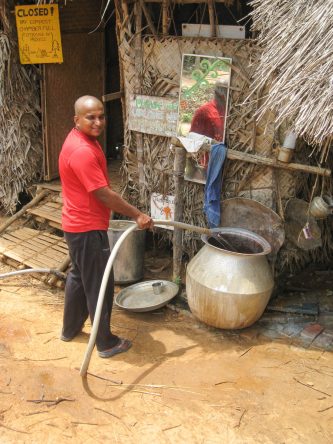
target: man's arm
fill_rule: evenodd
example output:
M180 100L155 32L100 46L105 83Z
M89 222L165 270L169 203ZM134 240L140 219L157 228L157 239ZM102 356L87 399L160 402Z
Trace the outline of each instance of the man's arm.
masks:
M130 204L126 201L117 193L113 191L108 187L103 187L96 190L92 191L92 194L107 207L116 212L129 217L135 220L138 225L140 229L153 228L153 223L151 217L143 213L138 209Z

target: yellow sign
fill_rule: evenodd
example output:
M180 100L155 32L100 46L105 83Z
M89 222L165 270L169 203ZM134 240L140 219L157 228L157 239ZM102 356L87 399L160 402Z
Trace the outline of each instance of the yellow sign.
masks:
M57 63L63 62L58 5L52 4L50 5L43 5L37 6L33 5L17 6L15 8L16 23L17 27L20 59L21 64Z

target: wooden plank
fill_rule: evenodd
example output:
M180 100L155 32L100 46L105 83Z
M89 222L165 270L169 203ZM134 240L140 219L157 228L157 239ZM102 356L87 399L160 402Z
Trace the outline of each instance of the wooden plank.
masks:
M50 201L45 203L45 206L48 206L52 208L59 208L57 209L61 210L62 204L62 202L61 202Z
M62 227L60 223L52 222L54 221L49 221L48 224L49 226L57 229L60 230L62 229Z
M21 247L19 248L8 251L3 252L4 255L11 258L23 263L29 263L26 261L35 261L39 262L44 267L56 268L64 261L64 256L60 258L55 258L54 256L50 257L42 253L32 254L31 250Z
M59 184L51 183L40 183L42 184L38 184L37 189L39 188L43 189L47 189L53 191L61 192L62 191L62 187L60 183Z
M107 102L122 98L123 96L124 98L124 91L120 90L122 91L115 92L113 93L109 93L102 96L102 100L103 102Z
M0 252L5 250L11 247L13 244L12 242L2 239L0 239Z
M30 214L49 220L51 220L52 222L56 222L61 223L61 214L60 210L58 215L54 209L47 210L38 208L36 209L29 211L29 215Z

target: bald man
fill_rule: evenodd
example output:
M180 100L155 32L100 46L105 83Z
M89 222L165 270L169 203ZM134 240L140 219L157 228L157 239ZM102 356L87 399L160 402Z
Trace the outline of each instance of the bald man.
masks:
M103 132L105 125L105 116L102 102L93 96L82 96L75 103L74 127L67 136L59 156L59 169L62 186L63 205L62 214L62 227L69 250L72 266L68 274L66 282L62 333L60 338L64 341L70 341L80 333L88 315L93 323L101 281L110 254L110 250L107 233L111 210L134 219L141 229L152 228L153 224L151 217L143 213L127 202L118 194L111 189L108 176L106 159L97 138ZM96 344L99 356L103 358L108 358L116 354L127 351L131 346L131 342L112 333L110 329L110 321L113 302L114 286L113 273L111 273L105 296L100 323L96 339Z

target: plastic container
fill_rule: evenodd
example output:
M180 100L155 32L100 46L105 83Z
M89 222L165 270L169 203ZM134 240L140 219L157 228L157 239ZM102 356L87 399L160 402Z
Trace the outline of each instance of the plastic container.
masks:
M116 257L113 266L115 282L117 284L128 284L136 282L142 279L144 274L143 268L144 264L145 239L146 231L144 230L137 229L130 233L122 244ZM111 252L119 237L135 222L125 220L111 220L109 226L108 235Z

